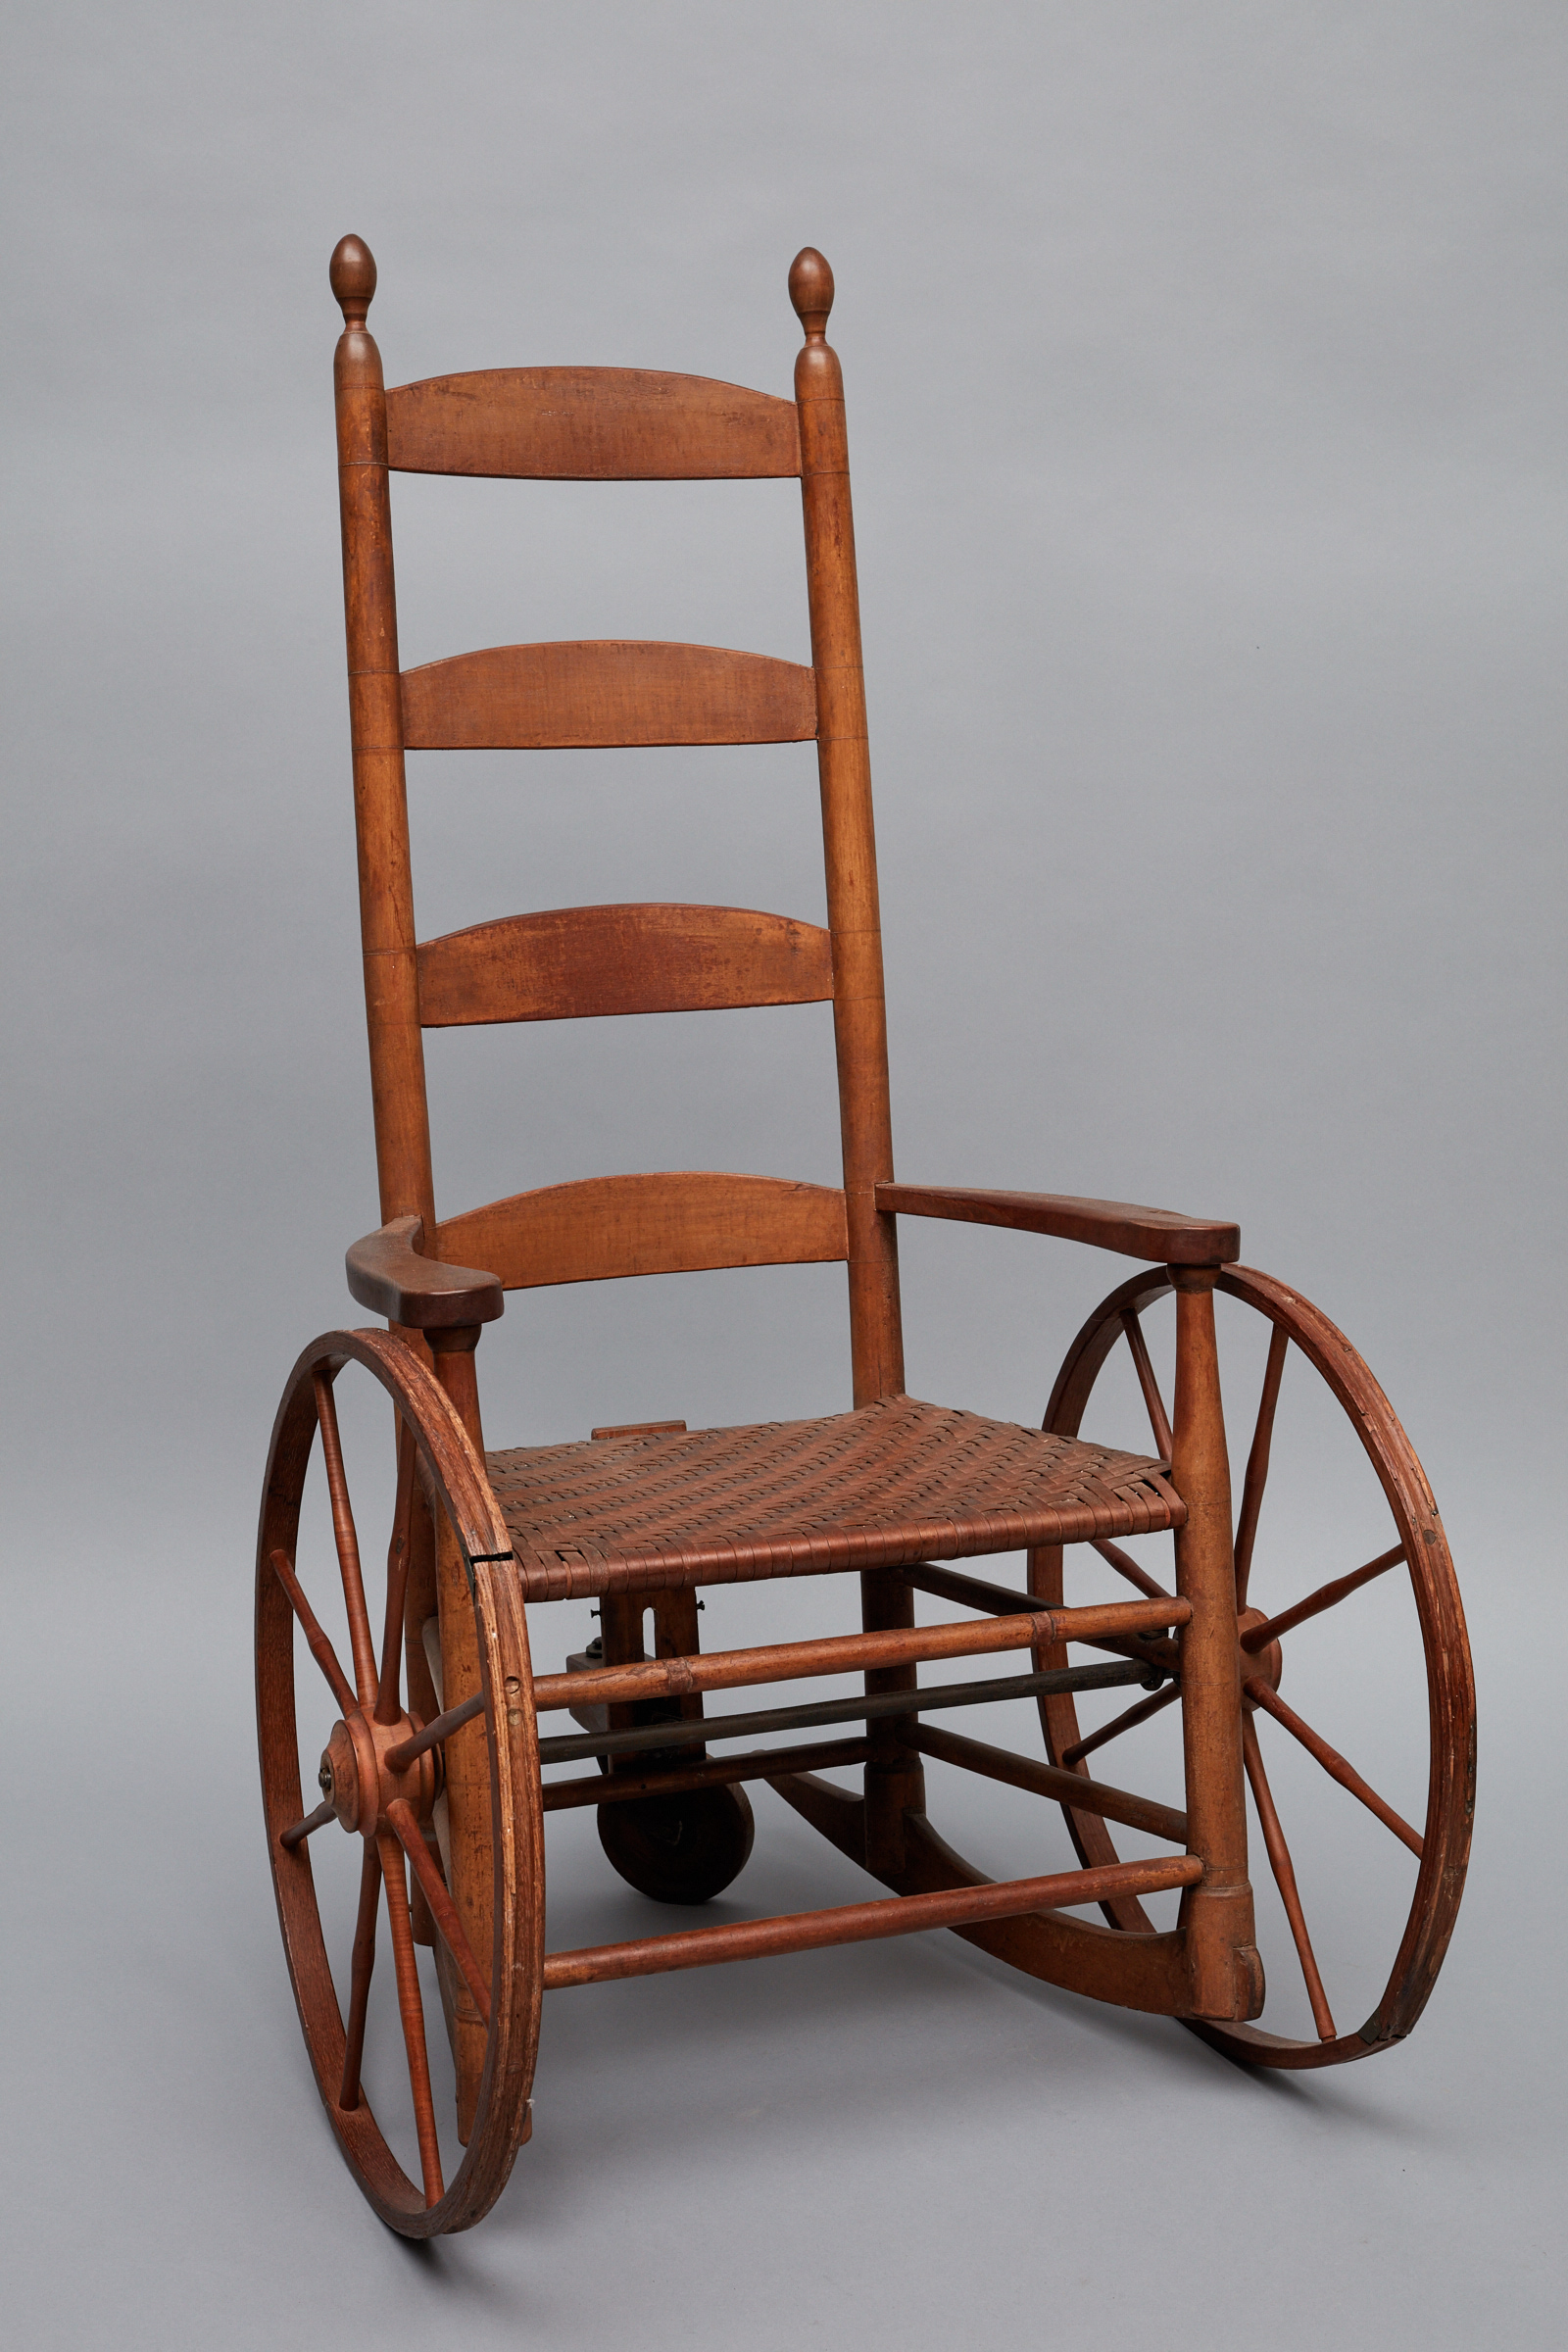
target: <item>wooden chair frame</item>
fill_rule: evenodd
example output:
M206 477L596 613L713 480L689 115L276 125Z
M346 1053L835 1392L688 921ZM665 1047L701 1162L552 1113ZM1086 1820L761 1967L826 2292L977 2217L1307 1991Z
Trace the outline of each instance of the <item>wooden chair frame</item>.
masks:
M825 334L834 280L811 248L793 264L789 292L804 330L792 401L697 378L615 369L507 368L386 389L368 320L376 269L361 240L343 239L330 271L345 322L335 361L354 789L381 1224L347 1252L350 1292L391 1330L326 1333L301 1355L273 1429L258 1561L258 1690L270 1855L306 2040L338 2139L377 2211L412 2235L467 2226L489 2208L525 2135L543 1992L579 1984L947 1926L1050 1983L1179 2019L1249 2063L1319 2066L1386 2047L1415 2022L1450 1935L1468 1843L1475 1714L1456 1586L1431 1493L1385 1397L1341 1335L1292 1291L1240 1267L1235 1225L1110 1201L898 1184L894 1175L872 802L842 375ZM570 479L799 477L805 520L811 665L710 648L608 642L500 648L400 669L388 477L395 470ZM613 1175L436 1216L421 1031L459 1023L831 1001L844 1149L842 1188L709 1173ZM405 768L409 749L814 741L818 747L828 927L749 910L644 906L525 914L420 943L415 924ZM583 1446L486 1454L474 1349L510 1288L703 1268L827 1260L848 1266L853 1410L777 1431L598 1430ZM906 1399L896 1237L901 1214L1011 1226L1145 1260L1079 1333L1038 1434ZM543 1815L592 1803L615 1867L651 1891L698 1900L743 1862L752 1833L741 1785L762 1779L893 1892L850 1907L545 1952ZM1415 1899L1385 1996L1359 2034L1333 2026L1256 1740L1256 1712L1271 1714L1422 1858ZM1282 1637L1400 1561L1410 1568L1431 1694L1432 1761L1426 1828L1416 1834L1278 1695ZM1247 1604L1248 1580L1286 1350L1293 1344L1342 1403L1380 1479L1399 1535L1389 1553L1271 1620ZM926 1821L923 1763L929 1755L1061 1803L1082 1866L995 1886L951 1851ZM860 1573L861 1633L702 1656L695 1592L708 1581L841 1569ZM333 1396L349 1363L384 1386L399 1416L399 1480L379 1658L372 1636ZM412 2182L369 2114L358 2080L382 1899L391 1926L422 2179ZM1318 2024L1315 2042L1264 2034L1244 1793L1250 1782ZM1269 1321L1269 1361L1235 1531L1213 1304L1217 1289ZM1086 1758L1118 1729L1180 1700L1186 1787L1181 1810L1095 1781ZM308 1839L333 1820L365 1842L349 2017L339 2012L316 1907ZM304 1480L314 1454L324 1468L354 1659L346 1672L316 1618L295 1561ZM1097 1374L1123 1339L1148 1400L1155 1456L1105 1454L1078 1436ZM450 2187L443 2176L415 1954L418 1940L434 1945L466 2153ZM558 1674L532 1671L524 1602L599 1596L604 1653ZM293 1665L298 1627L339 1704L314 1814L300 1799ZM1051 1761L1012 1756L925 1720L946 1708L1011 1693L1038 1703ZM712 1720L703 1694L853 1669L863 1696ZM1062 1546L1091 1543L1138 1597L1073 1608L1062 1597ZM715 1522L710 1492L742 1495L750 1479L799 1495L792 1534ZM998 1464L1004 1503L956 1505L934 1471L957 1449ZM1165 1293L1176 1298L1176 1388L1167 1417L1139 1319ZM933 1689L917 1681L922 1662L1029 1651L1029 1674ZM1130 1681L1155 1687L1114 1726L1081 1738L1074 1694ZM1162 1589L1114 1540L1149 1527L1174 1532L1175 1591ZM980 1581L952 1560L1027 1547L1026 1592ZM846 1725L834 1739L710 1758L709 1742ZM1169 1841L1171 1856L1125 1861L1109 1840L1114 1822ZM646 1839L670 1822L689 1848L672 1877ZM1179 1888L1178 1924L1156 1932L1138 1898ZM919 1592L971 1612L963 1622L917 1627ZM880 1477L929 1504L864 1503ZM841 1764L864 1766L859 1797L819 1777ZM566 1709L580 1733L541 1740L538 1717ZM578 1761L588 1777L546 1782L543 1766Z

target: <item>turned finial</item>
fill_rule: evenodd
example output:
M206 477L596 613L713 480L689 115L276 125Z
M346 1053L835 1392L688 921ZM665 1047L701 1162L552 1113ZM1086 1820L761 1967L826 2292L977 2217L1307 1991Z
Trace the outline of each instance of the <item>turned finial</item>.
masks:
M789 291L792 304L805 328L808 340L821 340L825 335L826 324L834 298L834 278L830 266L818 250L807 246L796 258L789 271Z
M329 272L332 291L342 310L346 328L363 328L377 283L376 265L368 247L360 237L349 233L340 240L331 257Z

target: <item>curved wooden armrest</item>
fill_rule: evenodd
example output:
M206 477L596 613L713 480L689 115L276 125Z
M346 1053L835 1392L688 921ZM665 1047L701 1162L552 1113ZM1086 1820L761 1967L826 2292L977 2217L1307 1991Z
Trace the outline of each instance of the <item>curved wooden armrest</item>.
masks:
M410 1215L391 1220L386 1226L355 1243L346 1253L348 1287L357 1302L406 1327L426 1331L467 1327L498 1318L505 1310L501 1283L495 1274L430 1259L418 1253L416 1246L424 1234L421 1217Z
M1083 1243L1152 1261L1180 1265L1213 1265L1240 1259L1240 1226L1129 1203L1021 1192L920 1187L883 1182L874 1188L877 1210L1017 1228Z

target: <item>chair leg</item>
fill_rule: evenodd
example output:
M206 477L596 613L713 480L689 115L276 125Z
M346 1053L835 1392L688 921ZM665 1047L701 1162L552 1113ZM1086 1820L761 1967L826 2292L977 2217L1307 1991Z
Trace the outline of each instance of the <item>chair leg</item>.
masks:
M1238 2021L1256 2017L1263 2003L1262 1970L1254 1939L1253 1901L1249 1876L1242 1745L1242 1718L1230 1489L1215 1335L1212 1269L1170 1269L1177 1296L1177 1343L1172 1481L1187 1506L1187 1520L1176 1536L1176 1585L1195 1612L1181 1636L1182 1711L1190 1851L1204 1860L1204 1879L1183 1895L1180 1919L1186 1941L1194 2014L1202 2018Z
M477 1718L444 1742L445 1793L449 1827L451 1892L470 1946L488 1977L494 1938L494 1872L488 1757L484 1722ZM450 1709L480 1690L478 1640L473 1598L455 1533L443 1512L438 1514L435 1563L444 1703ZM444 2003L449 2009L456 2076L459 2137L466 2145L476 2111L487 2041L486 2027L461 1979L449 1968L443 1983ZM460 1414L482 1462L483 1454L473 1348L479 1335L476 1328L432 1334L435 1372Z
M875 1877L898 1877L905 1868L905 1816L907 1811L925 1812L925 1775L918 1753L905 1743L904 1734L908 1718L890 1718L872 1722L868 1728L869 1752L864 1769L865 1866ZM861 1575L862 1624L865 1631L899 1630L914 1624L914 1592L903 1579L881 1572L866 1572ZM868 1671L864 1678L866 1694L913 1689L917 1682L917 1667L909 1665Z
M410 1712L424 1724L430 1722L442 1711L425 1647L424 1628L427 1621L438 1617L434 1528L426 1499L416 1486L409 1525L410 1563L405 1590L404 1628L404 1666ZM438 1941L423 1890L416 1878L411 1885L411 1917L414 1940L433 1947ZM400 1434L400 1446L412 1442L406 1429Z

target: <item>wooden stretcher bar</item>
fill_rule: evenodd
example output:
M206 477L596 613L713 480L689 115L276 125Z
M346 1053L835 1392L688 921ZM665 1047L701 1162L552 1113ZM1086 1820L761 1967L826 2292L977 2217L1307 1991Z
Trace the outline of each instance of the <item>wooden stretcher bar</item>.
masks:
M536 1712L605 1703L624 1703L746 1686L1016 1649L1049 1647L1060 1642L1160 1630L1189 1621L1192 1606L1185 1600L1172 1598L994 1616L988 1621L866 1633L537 1677L532 1685Z
M542 1808L545 1813L644 1797L670 1795L697 1788L770 1778L777 1775L818 1772L864 1763L868 1749L866 1738L853 1737L837 1740L751 1752L665 1771L594 1774L542 1787Z
M620 1756L731 1738L756 1737L842 1722L876 1721L889 1717L1147 1682L1150 1670L1138 1662L1108 1662L1104 1664L907 1690L894 1690L733 1716L705 1717L621 1731L542 1739L537 1745L541 1764Z
M1116 1864L1027 1879L890 1898L689 1931L666 1936L547 1954L544 1961L544 1990L794 1952L1021 1915L1196 1885L1204 1872L1200 1858L1185 1855L1164 1860Z
M939 1727L916 1724L903 1734L906 1744L934 1758L1074 1808L1138 1829L1185 1847L1189 1841L1186 1812L1092 1780L1086 1776L1020 1756Z

